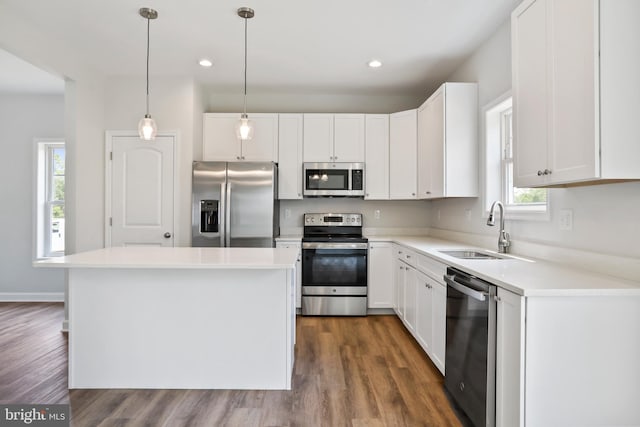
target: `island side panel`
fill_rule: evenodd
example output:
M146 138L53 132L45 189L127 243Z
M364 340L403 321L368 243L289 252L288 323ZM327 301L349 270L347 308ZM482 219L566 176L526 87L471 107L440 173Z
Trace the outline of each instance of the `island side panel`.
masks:
M525 424L529 426L640 425L640 326L640 296L592 296L568 297L527 297L526 328Z
M204 389L290 389L293 351L292 296L291 269L71 269L69 277L69 388L181 388Z

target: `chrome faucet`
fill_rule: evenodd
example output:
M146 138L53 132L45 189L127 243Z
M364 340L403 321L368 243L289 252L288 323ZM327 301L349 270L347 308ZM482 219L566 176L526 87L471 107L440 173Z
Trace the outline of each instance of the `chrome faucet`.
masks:
M509 233L505 232L504 221L504 208L503 204L499 201L494 201L491 207L488 218L487 223L488 226L495 226L494 211L496 206L498 206L500 213L500 229L498 241L498 245L499 253L507 253L510 245L510 238Z

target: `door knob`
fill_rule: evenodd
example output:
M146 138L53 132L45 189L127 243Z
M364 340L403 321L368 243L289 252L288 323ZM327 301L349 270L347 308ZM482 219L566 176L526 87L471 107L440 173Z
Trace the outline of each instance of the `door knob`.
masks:
M171 237L171 233L170 232L166 232L165 234L164 232L164 238L168 238L167 239Z

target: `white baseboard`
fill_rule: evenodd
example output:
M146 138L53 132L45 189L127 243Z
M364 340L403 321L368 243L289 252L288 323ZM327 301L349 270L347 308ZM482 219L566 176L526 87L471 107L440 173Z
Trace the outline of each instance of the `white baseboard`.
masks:
M16 293L10 293L0 292L0 302L64 302L64 292L42 292L36 293L32 292Z

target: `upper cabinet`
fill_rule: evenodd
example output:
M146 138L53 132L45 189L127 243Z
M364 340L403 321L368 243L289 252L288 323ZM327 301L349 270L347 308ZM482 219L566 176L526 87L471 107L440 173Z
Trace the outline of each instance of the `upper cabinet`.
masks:
M304 114L304 131L303 144L304 162L365 162L365 114Z
M366 114L365 119L365 200L389 200L389 114Z
M303 114L280 114L278 130L279 134L278 167L278 199L302 199L302 150L303 128Z
M236 126L240 117L240 113L205 113L203 120L203 161L278 161L278 114L250 114L249 119L254 123L254 137L248 141L240 141L236 135Z
M417 199L417 109L404 111L390 114L390 121L389 125L390 137L389 160L389 199Z
M640 51L637 47L640 31L637 21L640 16L640 1L526 0L512 14L512 67L514 119L514 184L519 187L534 187L631 179L640 179L640 169L637 165L640 152L637 136L640 132L640 123L635 116L640 109Z
M452 197L476 197L478 192L477 121L477 83L444 83L418 110L418 139L417 156L418 194L421 199Z

